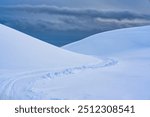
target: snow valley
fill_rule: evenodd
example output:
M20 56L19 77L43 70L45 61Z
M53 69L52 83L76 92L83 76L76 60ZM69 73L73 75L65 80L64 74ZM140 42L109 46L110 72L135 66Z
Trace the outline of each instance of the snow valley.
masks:
M74 43L67 45L62 48L59 48L47 43L41 41L37 39L7 27L3 25L0 25L0 99L150 99L149 87L150 81L150 75L149 71L150 67L150 36L149 34L150 30L150 26L139 27L133 28L129 28L102 33L95 35Z

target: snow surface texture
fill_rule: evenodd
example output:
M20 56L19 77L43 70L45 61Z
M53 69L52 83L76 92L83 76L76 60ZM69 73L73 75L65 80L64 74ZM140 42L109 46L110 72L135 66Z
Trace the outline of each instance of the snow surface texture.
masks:
M75 52L71 52L67 50L62 49L43 42L17 31L7 27L0 25L0 99L69 99L150 99L149 87L150 81L150 75L149 71L150 67L150 48L149 44L150 40L149 31L150 33L150 27L144 27L127 29L112 31L96 35L72 44L65 46L64 48L75 51ZM75 53L76 52L83 54L79 54Z

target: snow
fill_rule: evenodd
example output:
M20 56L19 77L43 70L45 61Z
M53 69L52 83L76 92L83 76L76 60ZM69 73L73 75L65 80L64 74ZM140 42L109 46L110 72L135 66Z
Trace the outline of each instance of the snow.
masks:
M46 43L34 38L12 29L2 25L0 25L0 54L1 52L0 59L0 69L39 69L52 68L59 67L72 66L84 64L91 63L94 61L100 61L96 59L96 58L70 52L56 47L47 43Z
M150 99L150 95L149 91L150 87L150 71L149 73L150 65L150 36L148 32L150 32L150 26L131 28L124 29L106 32L95 35L74 43L65 46L64 49L56 47L24 34L7 27L0 25L0 71L0 99L46 99L51 100L76 99Z
M98 69L94 71L96 73L91 73L91 75L86 75L90 78L90 77L94 78L95 82L93 83L95 88L91 88L91 92L96 93L94 92L99 92L99 94L92 94L94 95L88 98L89 99L150 99L150 92L149 94L150 85L149 87L150 81L150 72L149 74L150 66L150 36L149 34L150 30L150 26L142 26L144 27L139 27L122 29L118 30L110 31L98 34L92 36L77 42L64 46L63 48L76 52L99 57L104 58L111 58L114 60L118 61L117 64L113 65L113 66L102 69Z
M103 55L110 56L116 54L126 52L124 51L129 51L133 49L137 49L146 47L150 47L150 34L149 36L150 30L150 26L144 26L142 27L128 28L111 31L106 32L98 34L92 36L77 42L69 44L63 47L63 48L80 53L82 53L92 55L96 55L105 56Z
M102 60L97 58L75 53L65 50L62 49L41 41L22 33L10 28L3 25L0 25L0 90L0 98L3 99L26 99L26 96L22 96L21 94L22 90L26 90L23 88L27 88L29 84L39 78L39 76L37 75L43 74L41 75L51 74L52 76L56 76L56 74L67 74L72 70L76 68L80 69L86 67L86 69L100 64L104 64ZM17 82L21 82L15 90L14 91L13 87ZM18 90L18 95L13 95L15 94L11 92L17 92ZM19 96L20 94L20 97L16 97ZM26 92L25 95L27 95Z

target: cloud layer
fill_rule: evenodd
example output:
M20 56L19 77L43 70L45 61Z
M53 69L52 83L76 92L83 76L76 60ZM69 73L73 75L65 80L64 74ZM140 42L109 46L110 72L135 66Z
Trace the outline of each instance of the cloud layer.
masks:
M27 22L32 24L32 19L34 23L42 24L48 27L50 23L51 25L51 29L64 30L78 29L85 30L89 30L98 29L97 25L98 26L104 23L104 24L111 23L112 25L117 23L121 26L122 25L126 26L133 25L138 25L150 23L150 15L134 13L129 11L101 11L89 9L81 9L65 8L61 8L53 6L43 6L45 5L37 6L32 6L28 5L24 6L10 6L0 7L0 12L5 16L7 15L8 17L12 16L12 18L16 18L14 17L19 16L15 19L17 20L22 20L23 17L26 21ZM63 28L61 27L64 26Z
M65 31L65 35L69 35L70 31L75 32L80 32L84 34L84 32L89 32L87 33L92 34L104 31L109 30L120 28L135 26L148 25L150 25L150 15L144 14L139 14L134 12L128 11L103 11L91 9L68 8L52 6L40 5L41 6L22 5L24 6L1 6L0 9L0 23L7 25L22 31L26 33L31 32L29 33L33 36L38 35L36 36L37 38L40 32L42 36L43 35L52 36L47 34L50 32L55 32L55 34L53 33L53 37L55 38L55 35L58 35L56 32L58 31L58 32Z
M101 9L107 9L111 10L118 9L125 9L141 12L145 12L150 13L149 8L150 10L150 4L149 0L1 0L0 3L2 5L22 5L26 4L33 5L42 5L40 4L51 5L51 6L53 5L61 7L65 7L78 8L95 8L100 10Z

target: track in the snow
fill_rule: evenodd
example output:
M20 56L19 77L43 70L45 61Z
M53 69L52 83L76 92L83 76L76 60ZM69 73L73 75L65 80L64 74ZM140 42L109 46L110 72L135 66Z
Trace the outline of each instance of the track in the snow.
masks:
M45 79L51 80L57 78L70 75L73 74L75 74L81 72L85 70L92 69L101 68L111 66L117 64L118 61L111 59L105 59L104 61L99 63L86 65L75 67L63 69L59 69L55 71L51 71L50 73L50 70L38 71L19 73L15 75L13 74L7 77L6 78L7 74L4 78L4 76L0 76L0 99L40 99L40 96L41 94L34 93L32 90L32 87L35 81L40 80L44 78Z

